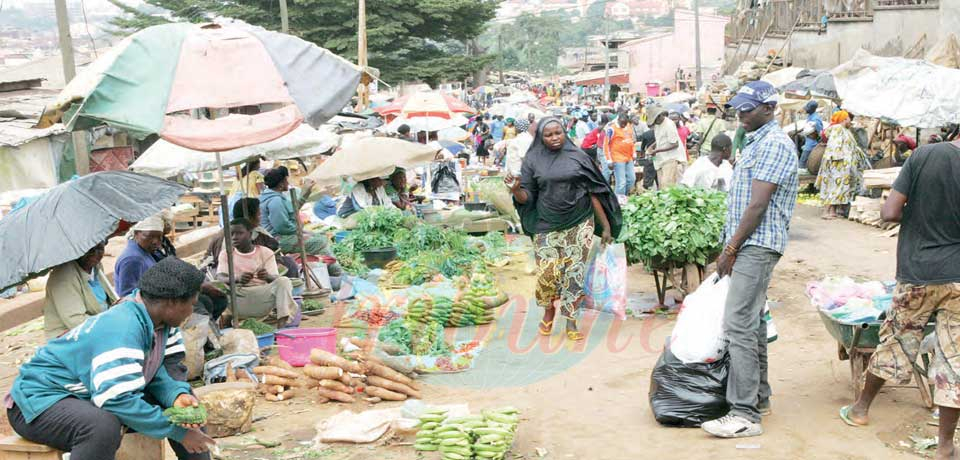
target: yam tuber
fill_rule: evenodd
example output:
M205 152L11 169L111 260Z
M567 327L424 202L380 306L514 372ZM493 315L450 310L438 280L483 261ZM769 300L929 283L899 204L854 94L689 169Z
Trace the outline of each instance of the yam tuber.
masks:
M367 378L367 384L370 385L401 393L412 397L420 399L421 397L419 392L402 383L397 382L374 375L369 375Z
M278 394L268 393L264 395L266 400L276 402L289 400L294 398L295 394L293 390L287 390Z
M317 387L317 392L321 397L326 398L333 400L342 402L351 403L355 402L354 397L349 394L342 392L321 387Z
M236 381L243 381L250 382L252 381L250 377L247 373L247 372L242 369L236 369L234 373L235 375Z
M325 379L334 380L342 379L342 376L346 374L342 368L331 366L319 366L311 364L307 364L303 369L304 374L312 379L321 380Z
M347 393L351 392L350 388L339 381L333 380L324 379L319 381L319 387Z
M385 365L373 362L367 362L365 366L367 370L366 374L379 376L396 382L402 383L409 386L413 384L413 380L406 376L392 369Z
M346 371L354 373L363 373L359 363L347 360L337 355L321 349L311 349L310 360L315 364L323 366L333 366L338 367Z
M295 371L293 371L274 366L258 366L253 368L253 372L256 374L261 374L272 375L285 378L291 379L295 379L300 378L301 374Z
M279 367L291 371L297 371L297 369L293 366L277 356L272 356L267 359L266 364L269 366Z
M289 379L268 374L264 374L262 375L258 375L260 382L265 384L272 385L281 385L287 387L291 387L296 385L296 381Z
M381 398L382 400L395 401L402 401L407 399L407 395L400 393L394 392L381 387L368 385L368 386L364 388L364 392L369 395L375 397Z

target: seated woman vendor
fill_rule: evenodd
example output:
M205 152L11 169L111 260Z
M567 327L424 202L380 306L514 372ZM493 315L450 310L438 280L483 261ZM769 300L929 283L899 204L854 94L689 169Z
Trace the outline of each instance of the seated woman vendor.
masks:
M49 275L45 290L44 318L45 334L47 340L53 339L82 323L88 318L107 310L118 298L105 274L101 264L107 242L101 242L89 250L80 258L54 267Z
M386 183L382 178L376 177L361 181L353 186L351 191L344 200L337 213L338 217L347 218L365 208L376 206L380 206L392 208L396 207L386 191L385 187Z
M159 439L167 438L179 460L209 459L209 449L215 442L196 425L174 425L162 413L164 408L197 406L199 402L191 393L189 384L172 379L161 365L170 331L191 315L204 275L188 263L175 258L167 258L153 266L140 278L139 289L121 303L99 315L88 318L83 324L39 349L31 360L22 366L5 401L9 423L15 432L24 438L71 454L77 460L113 460L121 442L124 426L144 435Z
M292 296L292 285L290 279L279 275L278 268L273 252L267 247L253 244L252 238L253 224L242 218L235 218L230 222L234 249L233 258L235 282L237 286L237 304L233 310L238 319L255 318L282 327L298 308ZM227 251L220 251L217 276L222 282L229 283Z
M260 199L261 223L264 229L277 239L283 252L289 254L295 254L300 252L297 234L297 226L293 206L287 193L289 189L288 174L286 168L274 168L267 172L264 179L267 188L261 195ZM307 231L303 232L304 244L307 254L317 256L324 256L333 261L333 256L330 239L324 234L313 234ZM343 273L341 267L336 262L328 264L328 271L331 276L339 276ZM307 200L310 194L311 186L305 181L305 193L303 199Z

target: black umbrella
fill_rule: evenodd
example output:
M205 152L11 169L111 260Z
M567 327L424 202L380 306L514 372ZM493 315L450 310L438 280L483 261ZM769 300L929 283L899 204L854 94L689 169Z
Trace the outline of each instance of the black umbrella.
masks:
M0 291L21 283L55 266L78 258L117 230L120 221L138 222L170 206L188 190L186 186L151 176L123 171L110 171L90 174L52 188L38 199L0 219L0 279Z

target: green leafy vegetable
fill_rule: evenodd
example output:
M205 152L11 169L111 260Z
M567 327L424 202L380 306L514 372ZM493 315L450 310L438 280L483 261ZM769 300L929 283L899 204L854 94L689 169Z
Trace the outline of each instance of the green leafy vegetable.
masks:
M242 329L246 329L251 330L254 334L258 336L275 332L277 330L272 326L262 322L253 318L247 318L238 326Z
M726 212L726 193L698 188L672 187L664 190L631 196L623 209L624 225L619 240L626 245L628 262L632 264L640 262L649 268L692 263L704 264L720 252L722 245L721 241Z

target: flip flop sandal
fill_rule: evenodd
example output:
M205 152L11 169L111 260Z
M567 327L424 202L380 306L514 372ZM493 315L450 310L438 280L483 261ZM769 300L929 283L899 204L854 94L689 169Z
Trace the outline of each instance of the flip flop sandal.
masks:
M586 337L578 331L566 331L566 335L568 339L575 342L580 341L581 341Z
M541 320L540 322L540 326L538 330L539 334L545 336L550 336L552 333L552 329L554 321L553 320L549 321L545 321Z
M843 422L852 427L861 427L867 424L861 424L854 421L850 417L849 413L851 409L851 406L844 406L839 410L839 415Z

